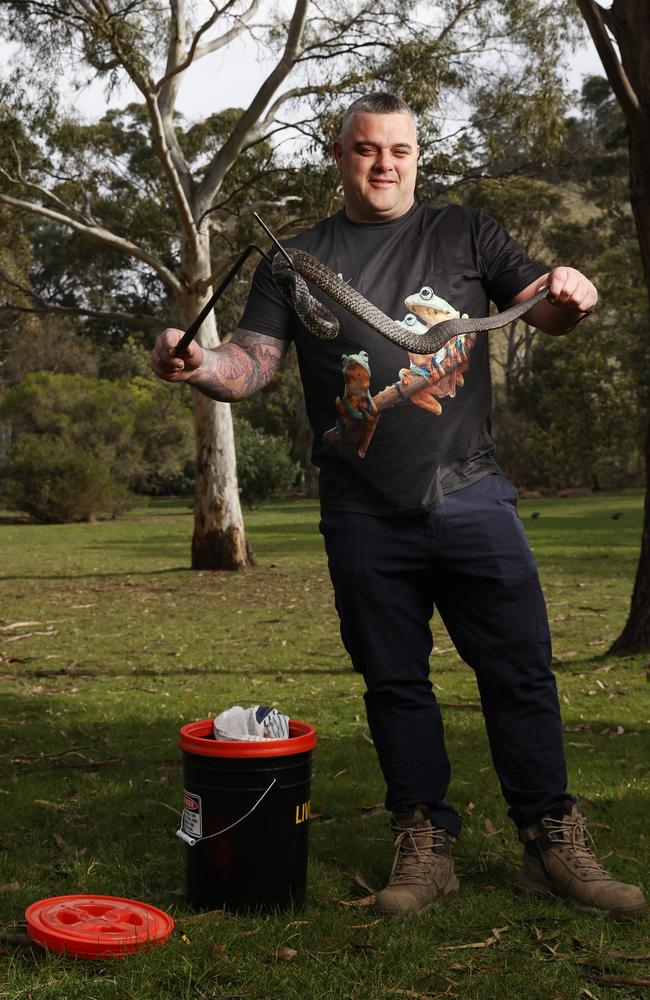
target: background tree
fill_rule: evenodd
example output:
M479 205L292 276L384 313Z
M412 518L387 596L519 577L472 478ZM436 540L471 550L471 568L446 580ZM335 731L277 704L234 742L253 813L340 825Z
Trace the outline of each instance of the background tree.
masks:
M619 103L625 119L629 145L629 167L630 201L636 226L644 272L648 302L650 307L650 0L614 0L609 10L593 0L576 0L588 27L613 91ZM645 381L645 412L647 423L645 446L646 474L646 495L641 550L628 619L622 633L612 646L612 652L625 653L650 648L650 376Z
M570 262L592 277L601 291L601 304L589 321L563 340L545 337L518 324L516 330L493 336L494 359L504 376L495 385L496 411L495 420L499 462L519 486L552 489L587 485L595 489L618 489L642 482L643 418L649 354L644 330L647 324L643 270L629 202L628 158L624 119L605 77L590 77L583 84L580 113L566 119L563 139L552 161L535 169L538 177L489 177L480 181L479 201L510 228L529 252L543 261ZM468 197L477 196L473 185Z

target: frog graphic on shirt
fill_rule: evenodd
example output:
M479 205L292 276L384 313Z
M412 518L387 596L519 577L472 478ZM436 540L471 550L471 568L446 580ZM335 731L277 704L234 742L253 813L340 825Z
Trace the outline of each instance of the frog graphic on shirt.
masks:
M342 397L336 397L337 425L324 435L325 442L332 445L333 441L355 443L360 458L364 458L373 435L382 410L408 401L435 415L442 415L443 409L440 399L456 397L456 388L465 385L463 376L469 367L469 355L476 339L476 332L454 337L434 354L419 354L408 350L409 367L400 369L398 381L392 386L388 386L373 398L370 392L370 364L367 351L342 356L345 391ZM403 319L396 322L405 329L416 334L424 334L439 322L460 317L460 313L445 300L437 296L430 286L423 286L420 290L407 296L403 303L409 311ZM416 381L423 386L404 395L403 389Z
M336 406L338 415L337 424L339 440L351 440L358 444L358 457L364 457L375 430L378 417L377 410L370 393L370 371L367 352L361 351L356 354L342 355L344 383L345 387L343 397L337 397Z
M438 399L446 397L455 398L456 387L464 385L463 373L469 368L469 353L476 337L475 333L453 337L440 351L432 355L421 355L409 351L410 367L401 369L399 375L401 382L407 386L413 379L413 374L427 378L427 384L410 397L410 402L436 415L442 414L442 406ZM445 300L435 295L431 286L423 286L419 291L406 297L404 306L411 311L398 324L412 332L424 334L433 326L445 320L460 317L460 313Z

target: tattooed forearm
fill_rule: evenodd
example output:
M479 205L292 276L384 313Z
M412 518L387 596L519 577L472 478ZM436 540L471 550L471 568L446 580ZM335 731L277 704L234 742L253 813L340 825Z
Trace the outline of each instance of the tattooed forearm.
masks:
M284 341L250 331L238 330L230 342L219 346L216 350L206 350L204 360L192 383L205 394L216 400L232 402L246 398L267 384L278 369L289 345Z

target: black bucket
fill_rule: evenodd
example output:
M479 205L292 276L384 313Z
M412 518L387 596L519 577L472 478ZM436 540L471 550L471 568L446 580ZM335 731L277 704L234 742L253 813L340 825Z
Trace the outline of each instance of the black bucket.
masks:
M288 739L242 742L213 739L213 721L203 720L181 727L179 745L183 753L184 783L184 807L178 836L186 842L187 901L194 909L269 910L302 907L306 892L312 753L316 743L316 728L303 722L290 720Z

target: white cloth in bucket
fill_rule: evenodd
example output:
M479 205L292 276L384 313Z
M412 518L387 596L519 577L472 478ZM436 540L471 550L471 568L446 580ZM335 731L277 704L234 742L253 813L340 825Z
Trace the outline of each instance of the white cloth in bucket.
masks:
M262 705L257 705L246 709L236 705L216 716L213 723L214 737L219 740L250 741L260 741L270 739L287 739L289 735L289 718L277 709Z

